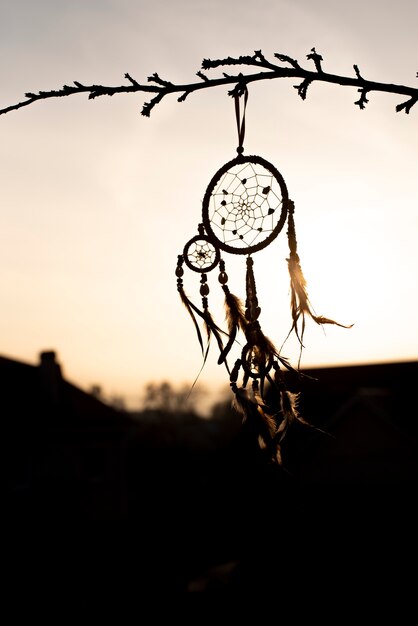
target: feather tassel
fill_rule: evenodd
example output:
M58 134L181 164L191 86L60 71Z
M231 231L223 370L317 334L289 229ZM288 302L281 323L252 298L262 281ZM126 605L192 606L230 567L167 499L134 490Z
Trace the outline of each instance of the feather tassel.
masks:
M203 365L205 364L209 351L211 336L214 336L218 344L219 350L223 351L223 343L221 335L222 333L226 335L228 334L217 326L210 313L207 304L207 298L203 296L203 310L201 310L189 299L184 290L181 274L178 267L177 269L178 273L177 286L180 297L182 301L193 321L198 339L202 352L204 358ZM196 317L196 315L200 317L203 321L206 329L207 337L207 345L205 350L202 336ZM230 372L226 363L227 371Z
M354 325L344 325L324 316L317 316L313 311L308 296L306 288L307 284L301 268L299 256L297 252L297 244L294 220L294 202L288 199L288 228L287 232L290 254L287 260L290 278L291 294L291 310L293 323L291 328L282 346L294 330L302 349L306 322L306 315L310 316L318 325L330 324L345 328L350 328ZM300 331L298 326L300 322Z
M242 418L242 422L248 422L256 434L261 448L264 449L271 449L274 442L274 438L276 425L272 417L263 409L263 405L259 405L252 394L246 389L242 387L235 387L234 392L234 398L232 406Z
M225 295L225 302L226 318L228 329L229 339L221 353L218 360L218 364L222 364L225 360L233 345L236 339L239 329L245 333L248 322L245 317L245 313L242 302L238 297L231 293L227 285L222 285Z
M214 336L217 342L219 350L221 353L224 351L224 347L222 338L221 334L227 335L214 321L212 316L208 308L205 308L203 312L203 317L205 324L207 334L208 342L208 349L210 344L212 334ZM225 359L224 361L228 372L230 373L228 365Z
M193 311L194 310L200 315L201 313L189 299L185 293L182 285L178 285L178 290L182 301L185 307L192 319L194 324L200 346L201 346L202 354L204 354L204 350L203 341L199 326Z
M289 335L294 329L299 342L303 347L303 340L305 329L305 316L307 315L313 319L318 325L331 324L344 328L350 328L354 325L345 325L323 316L318 316L312 311L306 287L307 283L302 271L298 254L292 252L287 260L291 284L291 310L293 323ZM301 329L297 328L301 319Z

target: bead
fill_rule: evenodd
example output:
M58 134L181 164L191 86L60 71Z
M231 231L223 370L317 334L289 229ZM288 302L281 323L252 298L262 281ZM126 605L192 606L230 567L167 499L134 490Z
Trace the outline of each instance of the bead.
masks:
M184 275L184 271L182 267L178 266L177 266L175 274L178 277L182 277Z
M219 275L218 279L221 284L226 284L228 281L228 276L226 273L222 271Z
M208 295L210 290L209 289L209 285L206 283L205 283L201 285L200 289L200 293L202 296L206 296Z

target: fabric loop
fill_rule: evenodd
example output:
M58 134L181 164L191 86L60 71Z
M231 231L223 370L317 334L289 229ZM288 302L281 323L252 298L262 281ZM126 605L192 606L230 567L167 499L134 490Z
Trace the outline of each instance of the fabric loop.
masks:
M237 126L238 136L238 144L237 153L242 154L244 150L243 146L245 134L245 117L246 109L248 98L248 90L245 84L242 89L237 89L234 95L235 105L235 110ZM244 102L242 116L240 110L240 97L244 94Z

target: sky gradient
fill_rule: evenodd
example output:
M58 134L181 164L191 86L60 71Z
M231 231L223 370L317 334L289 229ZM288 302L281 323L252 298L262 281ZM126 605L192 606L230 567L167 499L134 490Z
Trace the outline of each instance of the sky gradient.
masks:
M138 405L145 384L150 381L193 382L203 363L193 324L178 296L174 266L186 242L197 233L205 189L217 170L236 155L237 139L234 106L225 86L191 94L183 104L168 96L154 109L149 119L139 115L146 95L119 95L89 101L85 95L42 101L0 117L1 235L0 258L0 355L36 364L40 350L56 350L67 379L85 389L99 383L107 396L122 395L130 406ZM305 102L299 98L290 78L250 84L246 123L245 153L263 156L282 173L293 201L300 259L315 311L354 328L321 327L308 321L301 363L304 367L418 359L417 202L418 105L408 115L394 111L402 96L371 93L364 112L352 103L360 96L354 88L313 84ZM105 0L101 1L1 0L0 5L0 108L22 100L25 92L54 89L75 81L113 85L123 84L126 71L141 83L154 72L175 83L194 82L203 59L245 55L260 49L270 60L277 51L295 58L305 67L314 69L306 56L314 45L323 58L325 72L354 76L353 63L368 80L416 86L418 4L414 1L291 1ZM291 326L285 231L268 248L253 255L263 331L280 347ZM213 391L228 384L227 372L218 362L214 344L198 381ZM244 298L244 258L225 255L231 291ZM211 307L220 325L224 318L217 272L209 276ZM186 274L185 289L198 302L199 277ZM297 364L298 344L291 338L282 353Z

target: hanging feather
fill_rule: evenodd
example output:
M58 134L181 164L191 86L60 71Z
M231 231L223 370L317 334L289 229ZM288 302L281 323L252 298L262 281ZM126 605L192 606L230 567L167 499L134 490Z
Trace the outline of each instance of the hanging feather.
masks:
M309 315L318 325L331 324L345 328L350 328L354 325L345 325L323 316L316 315L312 310L306 288L307 283L301 268L298 253L289 255L291 256L287 259L291 285L291 309L293 324L290 332L294 330L301 345L303 345L303 339L305 328L305 315ZM301 326L301 331L298 330L298 324L300 317L302 321Z
M250 426L257 438L260 448L267 451L270 457L274 459L275 455L273 449L275 446L275 434L277 426L272 416L268 414L266 405L257 401L253 393L243 387L238 387L233 387L234 395L232 406L242 418L243 423L247 422Z
M218 344L219 351L223 352L223 343L221 334L227 335L214 321L209 309L208 303L209 287L207 283L207 277L206 273L201 273L201 280L200 293L202 297L203 317L207 334L207 349L206 358L208 353L212 335L214 336ZM225 363L228 373L229 371L227 363Z
M345 328L350 328L354 325L345 325L323 316L318 316L312 310L307 291L307 284L301 268L299 256L297 252L297 245L294 221L293 215L294 211L294 203L288 199L288 238L290 254L287 260L290 279L291 301L291 311L293 323L284 343L290 335L292 331L294 331L301 346L303 348L303 340L306 323L306 315L313 319L318 325L330 324Z
M200 316L204 319L207 336L207 345L203 355L203 360L202 365L193 383L189 392L189 396L195 386L206 363L210 348L211 340L212 335L215 336L219 349L222 350L223 346L222 338L219 333L225 333L215 323L208 309L206 307L203 312L198 310L190 301L191 306L197 311ZM228 372L230 375L230 371L227 362L224 363ZM199 333L200 335L200 328Z
M224 349L222 334L227 335L214 321L212 316L208 308L204 308L203 317L207 334L207 351L205 357L205 362L209 349L212 335L214 336L217 342L219 350L222 353ZM229 374L229 368L226 360L224 360L226 368Z
M298 407L298 403L300 395L299 393L294 393L283 388L280 395L280 403L283 419L277 433L280 442L281 442L286 431L293 422L297 421L305 425L311 425L299 414Z
M231 388L234 394L232 406L242 418L243 423L247 422L252 430L258 441L259 447L264 450L272 462L281 464L280 442L278 441L277 434L281 419L280 415L272 411L265 399L260 383L260 378L253 379L251 391L245 388L249 378L248 374L244 375L244 381L242 386L238 386L237 383L239 372L243 364L240 358L235 364L230 376ZM275 369L279 367L276 363Z
M222 285L225 295L225 302L226 318L228 329L229 338L228 341L220 355L218 360L218 364L222 364L225 360L233 345L236 340L237 335L240 329L245 334L248 323L245 317L245 314L242 302L238 297L231 293L227 285Z
M257 405L257 409L258 413L261 418L262 422L266 426L268 438L264 445L271 447L274 442L277 430L277 422L274 415L271 414L271 410L267 404L259 388L259 384L257 380L253 380L252 390L254 399Z
M176 270L178 292L182 301L190 315L193 321L202 353L204 358L202 368L206 362L208 356L212 334L218 343L219 350L223 351L223 343L221 334L228 335L214 321L209 311L207 295L209 294L209 287L207 284L207 279L206 274L202 274L200 292L202 296L202 304L203 310L201 310L189 299L184 290L182 277L184 272L182 267L183 257L179 254L178 263ZM196 315L202 319L206 330L207 339L206 350L204 347L202 335L196 317ZM229 372L228 365L226 364L227 371Z
M300 414L298 406L301 395L300 392L296 393L292 392L286 388L283 372L275 365L275 373L274 378L271 382L279 392L280 404L280 411L282 416L282 420L276 434L277 444L280 446L291 425L295 422L302 424L323 434L330 435L327 432L315 426L309 422Z
M194 324L200 346L201 346L202 354L204 354L204 350L203 341L200 329L195 316L193 310L197 312L200 316L202 314L189 299L184 290L182 277L184 273L182 266L183 259L182 255L178 255L178 264L176 269L177 283L177 287L180 297Z

